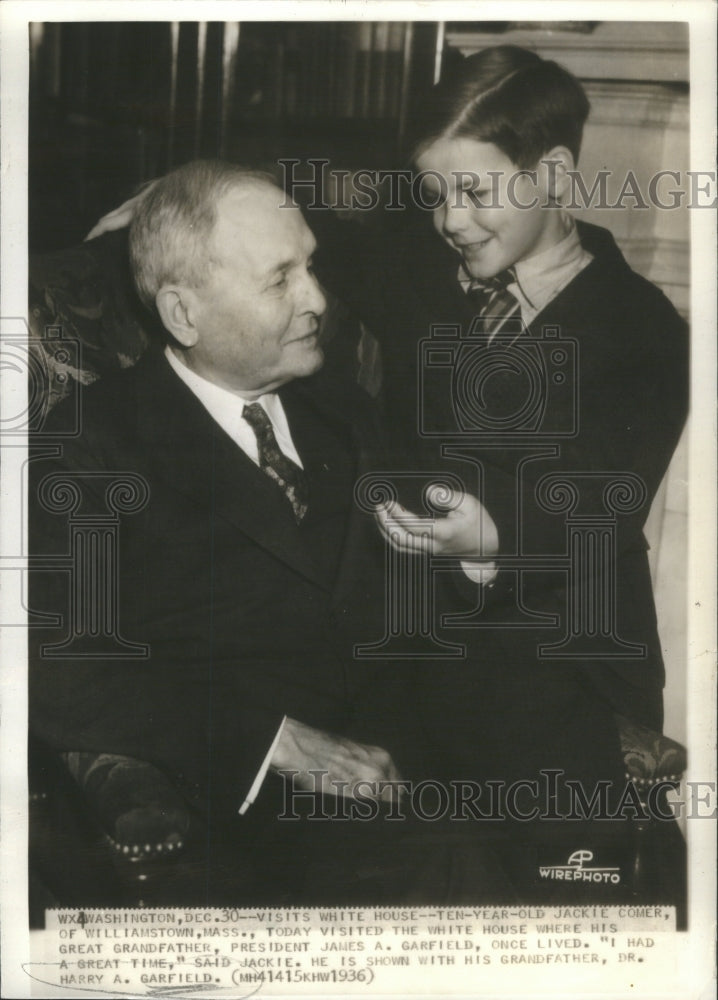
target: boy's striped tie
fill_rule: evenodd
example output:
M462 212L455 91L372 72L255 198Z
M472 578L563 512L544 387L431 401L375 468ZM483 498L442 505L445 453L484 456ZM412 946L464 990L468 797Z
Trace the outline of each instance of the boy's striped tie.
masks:
M520 306L516 297L509 291L507 286L516 281L516 275L513 269L509 268L484 281L475 281L467 294L469 301L473 303L477 310L481 323L481 332L493 336L503 325L507 319L520 313Z

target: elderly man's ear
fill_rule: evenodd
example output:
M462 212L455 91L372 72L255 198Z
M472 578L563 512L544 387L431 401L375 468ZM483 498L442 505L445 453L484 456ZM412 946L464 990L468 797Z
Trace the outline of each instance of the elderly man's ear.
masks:
M198 308L196 298L190 289L182 286L166 285L161 288L156 297L156 305L163 324L179 344L187 348L193 347L199 339L199 333L196 323Z

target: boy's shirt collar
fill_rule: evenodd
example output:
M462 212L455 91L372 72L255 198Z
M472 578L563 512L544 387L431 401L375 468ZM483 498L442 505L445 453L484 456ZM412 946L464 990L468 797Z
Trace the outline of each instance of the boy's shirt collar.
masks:
M574 220L567 215L569 229L565 236L557 243L545 250L514 265L512 269L516 276L516 280L506 286L519 302L523 323L528 325L548 303L554 299L592 260L593 256L583 248ZM481 286L481 282L468 276L462 264L459 269L458 279L465 293Z

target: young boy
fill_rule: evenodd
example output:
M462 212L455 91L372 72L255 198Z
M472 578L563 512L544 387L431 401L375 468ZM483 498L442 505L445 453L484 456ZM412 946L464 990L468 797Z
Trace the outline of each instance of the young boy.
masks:
M589 106L579 82L559 66L523 49L502 45L471 56L452 80L438 87L415 146L415 165L424 176L425 202L433 204L433 234L424 219L380 240L363 234L321 246L318 269L325 282L358 311L382 346L386 422L397 455L422 468L455 469L446 449L461 447L471 460L464 470L499 528L498 556L518 557L499 573L485 603L484 618L528 625L527 611L559 615L560 625L541 630L540 643L558 643L569 619L585 640L559 652L553 665L571 663L611 709L660 730L663 669L642 527L681 432L687 408L688 342L685 325L663 293L629 268L608 230L576 222L560 204L568 198ZM616 527L608 562L571 580L570 595L604 617L588 622L566 607L566 573L554 560L568 554L567 517L584 516ZM559 477L577 494L562 512L550 495ZM509 643L526 656L528 631L516 627ZM623 501L613 504L611 489L627 491ZM406 543L401 524L394 517L390 527ZM595 584L609 593L594 595Z

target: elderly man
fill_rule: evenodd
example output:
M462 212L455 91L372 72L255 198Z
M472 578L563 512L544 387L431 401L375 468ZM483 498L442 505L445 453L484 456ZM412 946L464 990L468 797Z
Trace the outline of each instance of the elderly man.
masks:
M144 304L157 311L168 337L164 350L151 350L128 373L104 379L83 392L81 434L63 441L60 456L39 456L33 463L33 500L54 475L77 482L84 516L103 516L107 474L133 473L147 484L147 503L119 525L118 619L123 641L148 646L147 660L84 654L52 660L38 651L48 633L35 635L31 665L31 724L38 739L59 751L124 754L159 765L209 822L210 835L225 841L230 829L262 870L260 898L268 903L288 896L285 863L296 825L287 821L273 856L267 845L281 807L277 771L292 770L298 787L316 788L315 771L322 772L325 791L350 795L359 780L378 790L400 776L393 757L418 743L398 672L353 658L354 644L382 636L384 613L381 540L370 518L355 508L352 489L378 442L369 401L356 386L325 377L318 325L326 303L312 271L313 238L300 213L264 175L218 162L195 162L160 180L137 211L129 237L133 271ZM67 516L39 503L32 516L32 547L39 555L67 552ZM35 609L68 614L68 582L63 572L42 572L32 588ZM475 534L477 506L453 519L452 537ZM304 890L292 855L293 902L325 898ZM69 407L59 406L46 430L61 434L71 416ZM336 857L352 855L339 834L332 834ZM318 823L313 841L324 843Z

